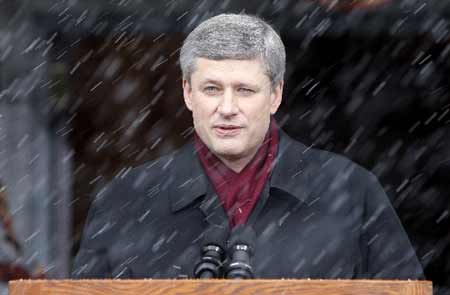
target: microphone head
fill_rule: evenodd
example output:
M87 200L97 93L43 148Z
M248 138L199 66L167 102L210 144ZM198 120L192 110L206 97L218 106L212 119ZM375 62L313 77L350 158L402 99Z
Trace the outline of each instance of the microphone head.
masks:
M246 249L242 249L242 250L250 251L248 252L253 253L254 248L256 240L256 234L252 227L248 225L239 225L232 230L230 239L228 243L229 249L231 248L240 247L248 247L248 250Z
M256 234L252 227L247 225L239 225L233 229L229 243L228 253L231 254L231 258L227 268L226 274L226 278L233 279L249 279L254 277L253 270L251 263L251 257L254 253L254 249L256 241Z
M211 225L206 229L202 242L202 247L210 246L214 245L219 247L223 249L226 249L226 245L230 230L228 224L224 224L226 225Z

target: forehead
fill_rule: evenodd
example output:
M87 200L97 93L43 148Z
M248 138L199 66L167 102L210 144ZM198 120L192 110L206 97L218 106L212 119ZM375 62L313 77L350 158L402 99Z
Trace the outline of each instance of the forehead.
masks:
M234 60L230 59L220 60L212 60L204 58L197 58L194 71L191 78L200 83L207 80L221 81L225 83L229 82L246 83L263 83L270 82L263 63L259 58L250 60Z

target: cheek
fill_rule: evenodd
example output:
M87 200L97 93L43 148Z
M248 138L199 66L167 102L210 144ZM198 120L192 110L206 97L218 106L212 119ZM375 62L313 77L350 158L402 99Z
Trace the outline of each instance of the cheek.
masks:
M242 109L246 110L247 115L252 118L255 120L261 120L270 113L270 106L267 99L262 98L246 102L242 105Z
M204 124L209 122L211 118L214 114L214 105L211 103L205 103L205 101L196 101L196 104L194 105L192 113L194 120L198 123Z
M203 115L211 114L217 107L217 102L213 99L210 97L206 97L200 94L196 97L195 102L195 111L199 113L200 114L205 114Z

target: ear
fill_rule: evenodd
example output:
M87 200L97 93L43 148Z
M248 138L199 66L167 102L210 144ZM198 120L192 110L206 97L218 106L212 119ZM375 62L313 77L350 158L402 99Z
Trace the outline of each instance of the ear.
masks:
M272 91L271 96L271 100L270 111L271 115L275 114L277 111L281 103L282 99L283 90L284 82L285 81L281 80L280 81Z
M192 99L191 101L192 95L192 88L190 84L187 80L183 79L182 84L184 101L187 108L191 111L192 111Z

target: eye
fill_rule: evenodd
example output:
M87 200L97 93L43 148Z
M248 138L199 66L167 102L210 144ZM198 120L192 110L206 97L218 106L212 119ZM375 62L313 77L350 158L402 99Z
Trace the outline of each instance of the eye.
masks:
M253 89L241 87L239 89L238 87L238 92L243 94L248 95L255 93L255 91Z
M219 92L221 90L218 87L214 86L207 86L203 88L203 91L208 94L215 94Z

